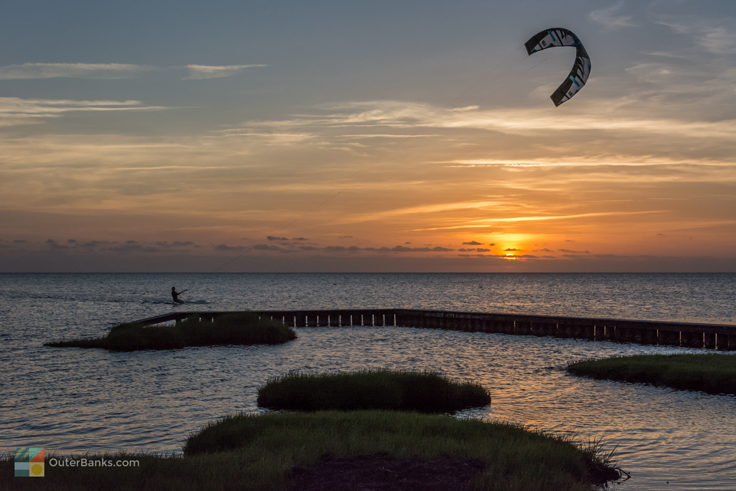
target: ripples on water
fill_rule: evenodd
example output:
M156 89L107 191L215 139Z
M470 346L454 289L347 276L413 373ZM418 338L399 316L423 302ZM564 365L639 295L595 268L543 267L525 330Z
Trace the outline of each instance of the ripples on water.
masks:
M598 438L617 450L618 462L633 475L624 489L736 489L736 398L569 377L562 369L569 361L625 354L685 352L690 350L559 339L402 328L338 328L298 329L299 339L281 346L191 348L164 352L111 353L100 350L56 349L42 347L44 340L101 335L111 324L171 311L167 296L169 287L192 288L191 299L201 302L185 309L369 307L407 307L470 310L733 322L736 275L0 275L0 365L4 371L0 379L0 450L10 450L18 446L41 446L57 451L76 452L110 450L172 451L180 449L188 434L212 419L238 411L256 411L256 389L270 378L292 370L323 371L387 368L439 371L455 379L479 381L493 392L491 411L470 411L466 416L498 418L549 431L573 432L583 440Z

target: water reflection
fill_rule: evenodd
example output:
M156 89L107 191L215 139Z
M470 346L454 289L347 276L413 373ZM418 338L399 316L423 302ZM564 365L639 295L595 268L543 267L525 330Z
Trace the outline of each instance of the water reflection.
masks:
M3 414L12 415L1 424L2 448L32 444L64 452L117 449L156 451L178 450L189 433L211 419L234 412L256 410L256 389L270 378L291 370L330 371L383 368L439 371L455 379L477 381L492 390L493 401L490 411L470 415L516 422L547 431L573 432L584 440L600 438L609 446L616 446L619 463L633 474L625 489L655 489L666 486L684 489L728 488L736 484L733 443L736 439L736 398L677 391L662 388L583 379L567 375L562 368L569 361L620 354L682 352L686 350L570 340L402 328L300 328L297 341L279 346L196 348L165 352L110 353L98 350L36 348L34 368L25 375L35 381L4 389Z
M600 438L616 448L620 463L633 475L623 489L736 489L736 397L672 391L668 389L574 378L561 369L570 361L624 354L682 352L686 350L557 339L396 328L299 329L300 339L282 346L195 348L165 352L111 353L99 350L53 349L41 346L48 339L98 336L115 323L171 311L169 288L173 283L191 289L193 299L210 302L194 306L201 310L357 307L402 307L734 322L736 275L154 275L0 275L0 368L0 450L11 450L18 446L38 446L60 451L178 451L189 433L217 417L239 411L256 411L256 389L270 378L295 369L315 371L385 368L437 370L456 379L480 381L493 392L491 411L470 413L475 417L500 418L549 431L574 432L583 439Z

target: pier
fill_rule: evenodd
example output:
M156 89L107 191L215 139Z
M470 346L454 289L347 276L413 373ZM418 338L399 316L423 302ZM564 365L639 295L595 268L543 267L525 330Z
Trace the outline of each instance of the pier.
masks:
M336 309L332 310L279 310L249 311L281 322L292 327L322 327L387 326L424 328L517 335L550 336L554 337L655 345L688 347L736 351L736 325L578 317L471 312L403 309ZM204 319L213 319L219 315L237 313L237 311L192 311L188 312L175 312L135 321L142 324L153 325L168 322L177 322L192 315Z

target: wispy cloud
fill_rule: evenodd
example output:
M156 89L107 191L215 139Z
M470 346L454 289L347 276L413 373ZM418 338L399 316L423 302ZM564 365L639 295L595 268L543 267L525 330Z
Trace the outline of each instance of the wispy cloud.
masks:
M589 13L590 19L597 23L602 25L606 28L611 29L617 29L631 27L635 27L636 25L632 20L632 16L622 15L619 13L623 6L623 2L618 2L618 3L610 7L595 10Z
M118 63L73 63L56 62L52 63L28 63L0 66L0 80L18 80L63 78L108 79L115 79L132 78L144 72L167 70L173 69L178 71L185 70L189 74L184 78L193 80L223 78L235 75L248 68L263 67L268 65L262 64L228 65L203 65L191 64L183 66L158 66Z
M339 135L343 138L362 139L404 139L427 138L437 137L441 135L435 134L402 134L380 133L368 133L364 134L351 134Z
M262 64L228 65L201 65L192 64L185 66L189 71L189 75L184 78L195 80L222 78L229 77L237 74L248 68L266 67L268 65Z
M122 101L104 100L81 100L59 99L28 99L13 97L0 97L0 127L36 124L42 123L46 120L59 117L67 112L93 112L116 111L150 111L167 109L162 106L146 106L141 101L131 100Z
M62 78L100 78L104 79L129 78L140 72L152 70L156 67L133 64L109 63L26 63L18 65L9 65L0 67L0 80L39 79Z
M657 117L646 113L633 100L621 99L617 100L598 101L596 113L586 110L561 112L526 108L483 109L473 108L461 111L425 103L386 100L350 102L321 106L321 111L314 114L300 114L286 120L250 122L252 128L352 128L352 135L358 128L372 131L376 128L388 127L424 131L428 128L443 129L472 129L493 131L511 134L527 134L544 130L545 134L574 130L592 130L677 135L692 137L726 137L730 139L736 130L736 121L690 121L682 119Z
M431 214L452 211L478 209L495 206L499 206L501 203L497 201L466 201L462 202L441 203L401 208L394 209L365 214L356 214L339 221L337 223L345 224L350 223L359 223L378 220L383 220L388 218L406 215Z
M647 211L619 212L620 211L583 213L564 215L504 217L475 220L462 224L451 226L414 229L417 231L425 231L484 228L496 223L509 222L531 222L557 220L565 220L611 216L622 216L635 215L664 213L666 210L645 210Z
M673 167L680 166L689 167L696 164L691 160L677 160L650 156L613 155L604 156L569 158L551 158L535 160L533 159L523 160L479 159L461 159L436 162L444 165L456 167L493 167L518 168L585 168L608 167ZM698 162L698 166L721 167L734 168L734 161L710 161L705 159Z
M307 140L313 139L316 135L305 132L264 131L257 131L246 127L242 128L235 128L216 131L215 135L227 138L246 138L252 140L256 140L263 144L270 145L287 145L304 142Z
M724 25L724 21L712 20L695 19L688 17L673 17L669 16L660 18L655 21L658 24L666 26L676 33L686 35L692 36L696 43L708 52L720 55L727 55L736 53L736 33Z

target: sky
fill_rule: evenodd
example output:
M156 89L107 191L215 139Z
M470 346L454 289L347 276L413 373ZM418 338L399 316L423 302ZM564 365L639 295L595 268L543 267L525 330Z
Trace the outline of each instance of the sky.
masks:
M207 271L628 272L736 271L736 2L703 0L416 1L128 1L124 2L4 0L0 32L0 271ZM589 83L571 100L556 108L549 97L571 69L576 50L557 47L528 56L523 43L534 34L549 27L566 27L579 35L592 60Z

